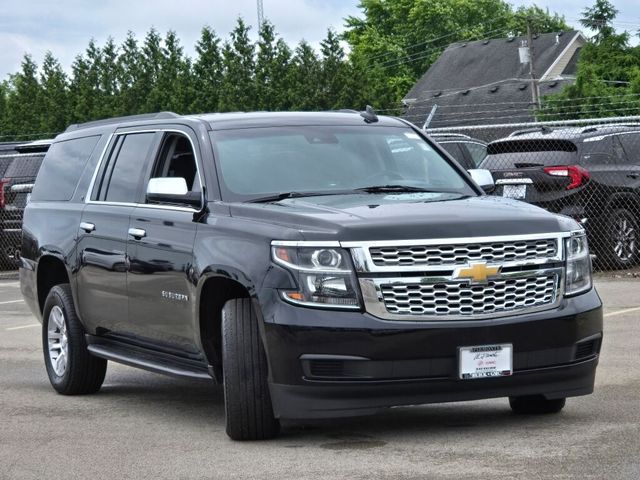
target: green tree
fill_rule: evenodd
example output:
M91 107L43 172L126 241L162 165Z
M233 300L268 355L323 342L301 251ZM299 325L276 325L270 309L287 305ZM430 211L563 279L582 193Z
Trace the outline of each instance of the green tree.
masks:
M162 45L162 40L160 35L156 29L152 28L146 34L142 47L142 53L140 59L140 78L138 94L140 95L138 113L145 113L157 111L156 101L156 97L151 98L150 94L155 88L160 74L160 70L163 58Z
M120 66L118 60L118 47L110 36L102 49L98 65L98 82L100 93L101 102L97 107L96 115L101 118L106 118L119 115L119 99L120 89L118 80L120 76L119 71Z
M340 40L337 34L332 30L328 30L327 35L320 45L320 48L322 57L321 62L319 107L323 109L335 109L346 108L349 101L346 86L349 73L349 66L345 59L345 54L344 50L340 44Z
M101 118L103 96L100 87L100 76L101 52L93 39L89 43L84 55L78 55L72 65L72 73L70 85L71 106L72 110L70 118L70 122L81 122Z
M214 112L218 110L219 96L219 92L222 79L222 56L220 48L220 40L214 31L210 27L206 26L202 29L200 38L195 47L197 56L193 66L193 79L194 91L193 102L191 106L191 111L200 113L205 112Z
M321 62L314 50L307 42L303 40L299 44L295 51L292 61L290 72L291 109L296 110L316 110L321 109L320 104L321 87L320 86Z
M149 111L159 111L166 110L185 113L189 111L192 101L191 65L189 60L185 58L183 49L175 32L170 30L165 37L163 46L160 51L155 82L147 98L147 106Z
M615 29L611 24L619 12L609 0L597 0L593 7L585 8L582 13L583 15L580 22L584 27L596 32L593 39L597 44L615 34Z
M225 42L223 50L223 76L220 87L219 111L250 110L254 110L256 101L254 76L255 70L255 47L248 37L249 28L240 17L230 35L230 41Z
M290 101L288 78L292 53L286 42L280 38L276 38L275 30L272 24L265 22L262 27L259 34L255 67L255 81L256 101L255 108L259 110L280 110L287 109Z
M118 115L130 115L142 112L142 106L147 90L144 84L143 73L143 58L134 34L129 31L122 45L117 61L117 67L116 71L118 84L120 89L116 110Z
M43 132L41 123L39 102L42 97L42 89L38 80L38 67L30 55L24 55L21 65L21 71L11 76L9 82L10 86L8 91L6 103L6 138L3 140L18 139L25 140L39 137L40 135L47 136L51 132Z
M42 67L42 72L40 78L41 87L42 87L39 113L40 111L42 129L47 132L60 132L64 130L69 122L70 112L68 85L67 78L58 60L48 51L45 55Z

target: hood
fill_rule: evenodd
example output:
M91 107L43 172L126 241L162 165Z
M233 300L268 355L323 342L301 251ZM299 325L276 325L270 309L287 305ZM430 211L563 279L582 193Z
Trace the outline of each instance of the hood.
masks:
M569 218L550 213L540 208L523 202L492 196L465 197L458 194L442 193L396 193L390 194L358 194L304 197L263 204L245 203L231 204L230 211L232 216L278 225L298 231L304 240L366 241L470 237L502 235L519 235L568 231L580 228L577 222Z

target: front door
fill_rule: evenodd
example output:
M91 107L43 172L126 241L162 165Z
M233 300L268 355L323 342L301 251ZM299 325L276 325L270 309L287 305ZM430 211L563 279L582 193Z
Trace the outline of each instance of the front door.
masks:
M198 224L194 220L194 214L199 208L174 203L142 202L132 213L128 234L127 252L130 264L127 282L130 300L129 305L129 321L131 331L161 347L165 346L188 353L196 353L197 326L195 322L197 318L195 288L193 281L193 248ZM190 192L202 192L198 161L197 143L189 129L171 131L165 131L155 160L147 175L147 183L150 178L175 177L184 178Z

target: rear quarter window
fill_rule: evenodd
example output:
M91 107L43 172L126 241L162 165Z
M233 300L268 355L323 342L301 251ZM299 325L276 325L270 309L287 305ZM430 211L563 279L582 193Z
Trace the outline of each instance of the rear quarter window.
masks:
M73 139L52 144L48 151L38 174L31 198L35 201L66 201L72 198L81 175L96 145L100 139L100 135L92 136Z

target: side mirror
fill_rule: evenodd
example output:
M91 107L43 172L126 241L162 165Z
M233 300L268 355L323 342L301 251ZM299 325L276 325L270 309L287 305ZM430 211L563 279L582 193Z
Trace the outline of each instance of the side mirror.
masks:
M490 171L485 169L469 169L468 172L472 178L475 183L487 193L491 193L495 189L495 185L493 177Z
M201 206L201 194L197 192L189 192L185 179L181 177L163 177L161 178L154 178L150 179L147 188L146 197L148 202L159 203L178 204L194 206Z

